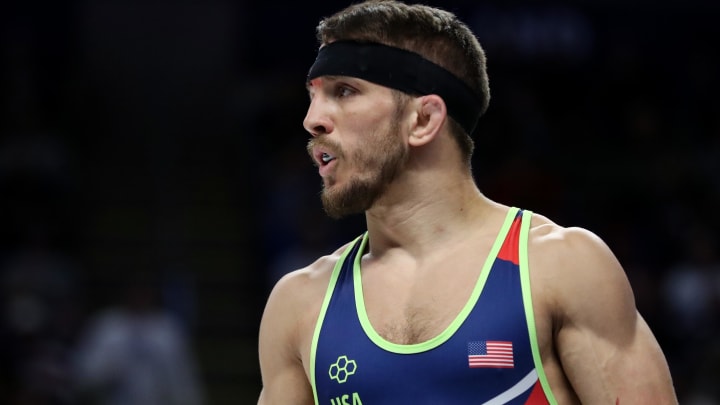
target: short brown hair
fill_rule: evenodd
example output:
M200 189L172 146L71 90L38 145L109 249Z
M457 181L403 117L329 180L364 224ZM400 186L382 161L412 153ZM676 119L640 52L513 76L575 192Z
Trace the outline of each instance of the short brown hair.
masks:
M322 19L317 28L317 40L322 44L343 40L374 42L405 49L417 53L448 70L467 84L472 89L482 96L481 115L487 108L490 96L485 53L477 39L467 25L460 21L455 14L438 8L419 4L410 5L394 0L369 0L348 7L329 17ZM474 147L472 138L450 117L450 128L468 164Z

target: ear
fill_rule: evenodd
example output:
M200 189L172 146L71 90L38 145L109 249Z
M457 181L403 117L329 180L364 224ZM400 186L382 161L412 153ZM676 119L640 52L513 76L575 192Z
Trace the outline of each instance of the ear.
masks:
M437 95L432 94L419 97L416 100L417 113L413 128L410 134L409 141L412 146L421 146L427 144L437 136L446 120L447 114L446 106L442 98Z

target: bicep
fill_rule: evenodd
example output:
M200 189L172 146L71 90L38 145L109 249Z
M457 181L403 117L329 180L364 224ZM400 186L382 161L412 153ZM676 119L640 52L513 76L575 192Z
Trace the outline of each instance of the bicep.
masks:
M263 387L257 404L267 405L284 404L313 404L313 398L312 391L300 357L297 338L297 318L292 310L296 307L289 299L291 290L281 282L274 289L266 305L261 322L259 336L259 354L261 374Z
M632 328L618 333L618 337L604 336L591 325L582 325L565 326L559 330L557 338L558 352L563 369L582 403L675 404L673 388L666 361L652 333L642 318L637 314L632 326L618 325L618 330Z
M566 375L582 403L612 403L655 404L676 403L667 364L658 344L648 326L637 311L630 285L621 266L608 247L595 236L586 231L574 230L568 236L566 248L574 258L561 263L561 270L565 276L557 293L560 317L556 335L556 349Z

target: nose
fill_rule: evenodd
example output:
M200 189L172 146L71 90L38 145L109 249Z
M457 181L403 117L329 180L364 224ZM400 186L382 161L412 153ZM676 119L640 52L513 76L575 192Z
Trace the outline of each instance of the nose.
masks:
M332 119L330 119L327 102L321 94L316 94L311 100L306 116L303 122L304 128L313 136L317 136L330 133L333 129Z

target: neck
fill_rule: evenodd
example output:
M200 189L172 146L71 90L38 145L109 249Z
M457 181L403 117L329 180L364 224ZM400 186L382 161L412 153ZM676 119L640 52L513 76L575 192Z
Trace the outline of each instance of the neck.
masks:
M369 249L372 256L379 257L389 250L399 248L418 258L428 255L440 247L454 244L467 237L468 232L480 229L486 217L497 205L482 195L476 186L469 172L461 175L456 171L436 171L430 172L426 171L420 175L411 171L393 183L383 196L366 214L369 237Z

